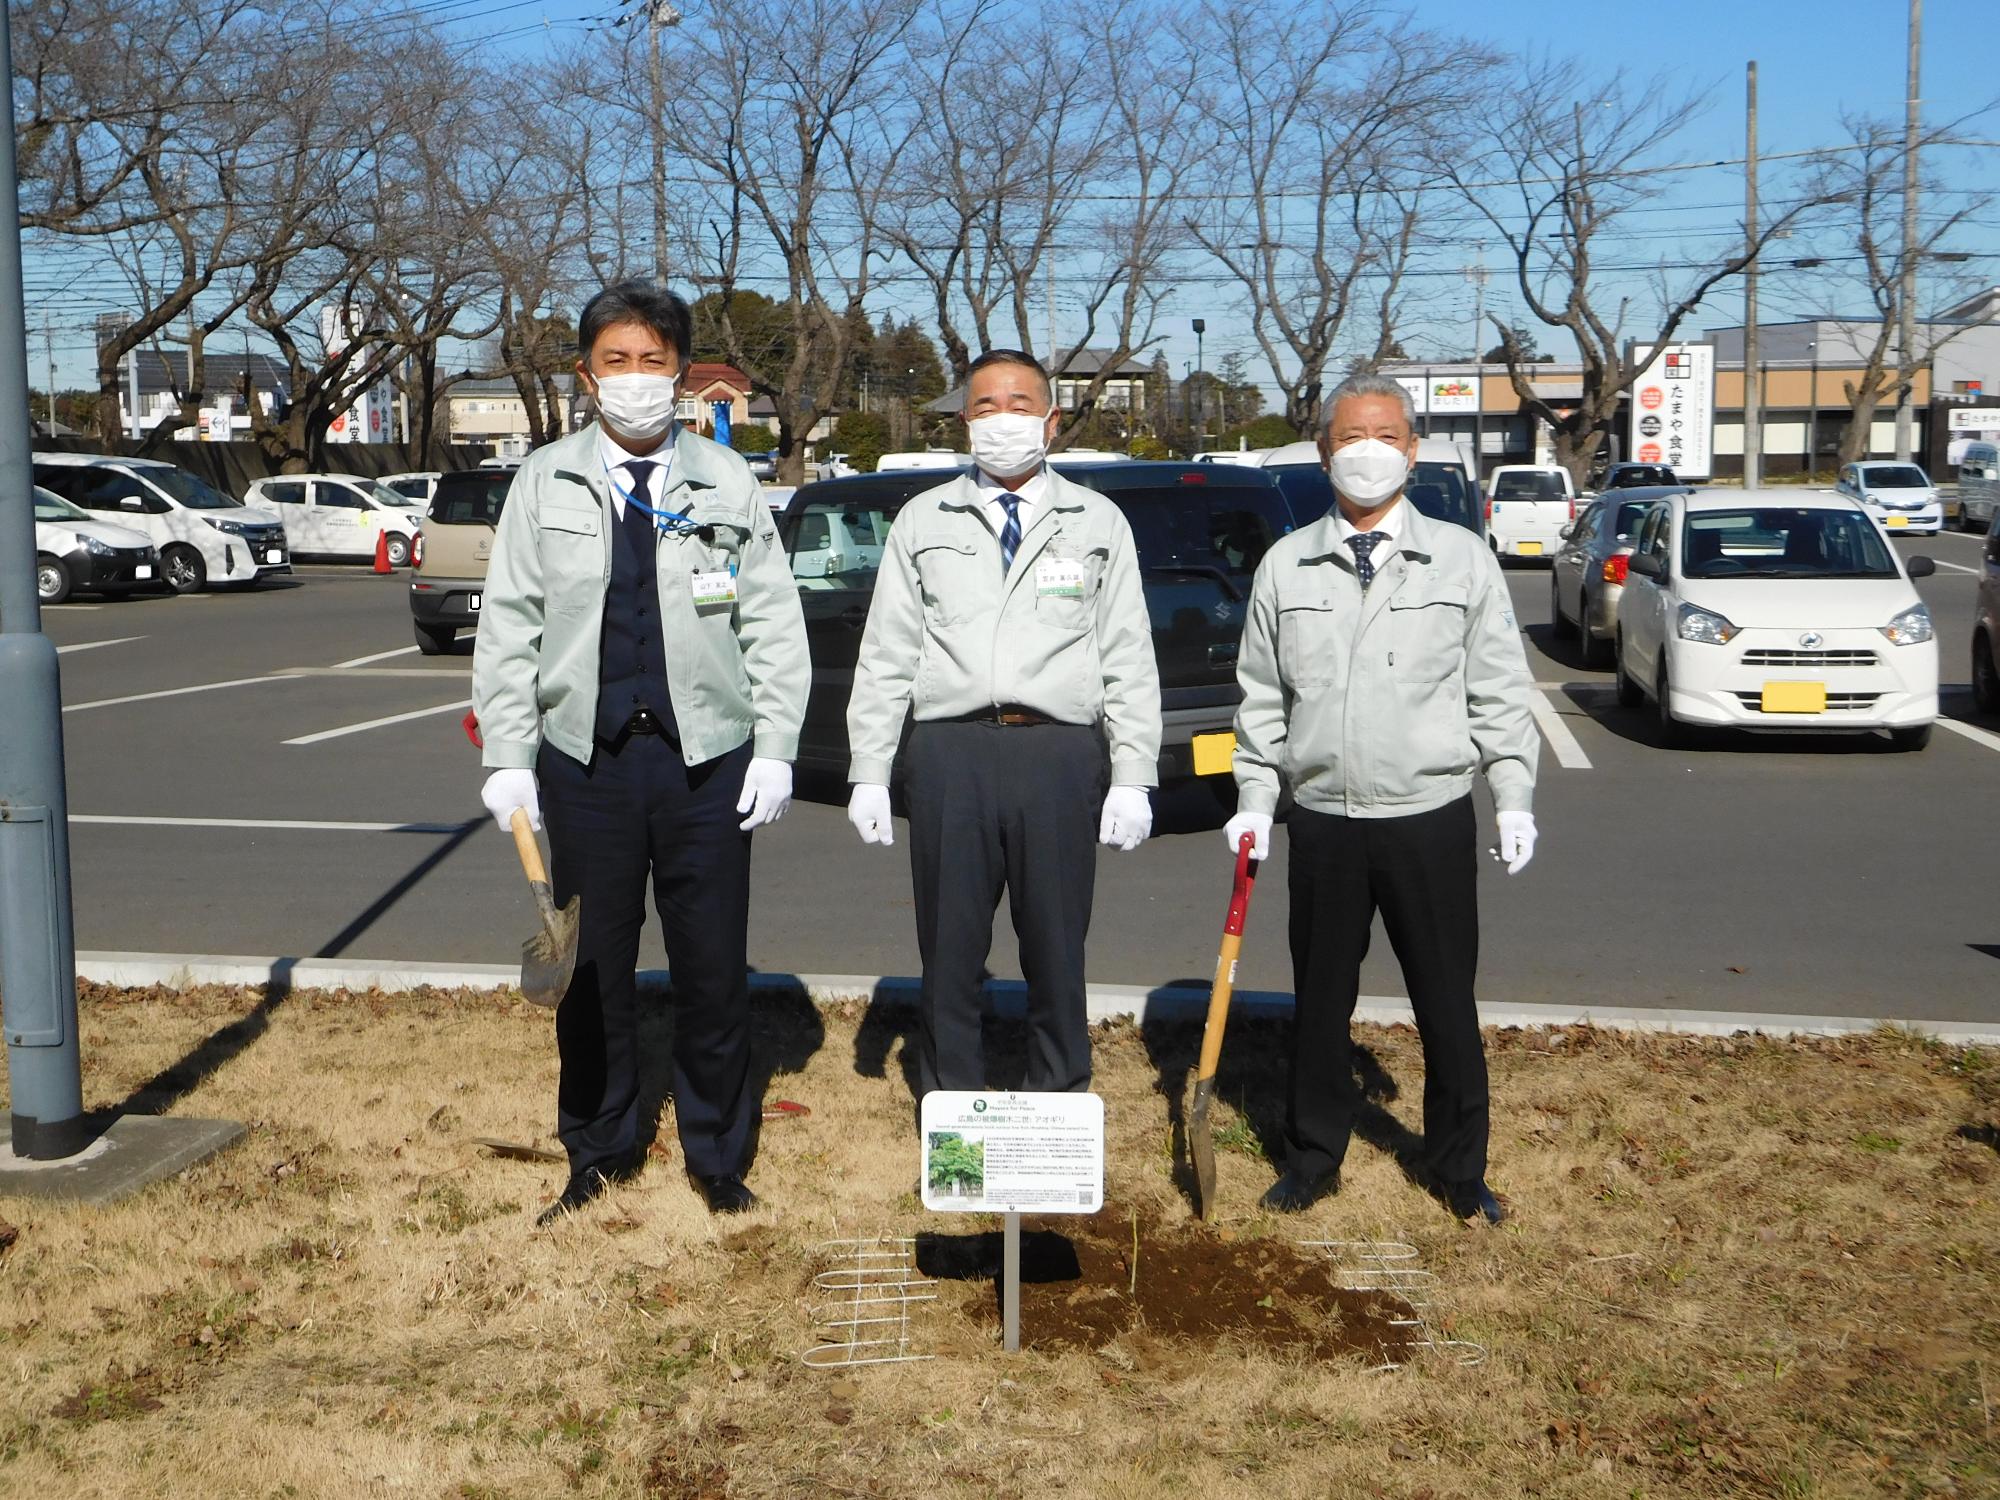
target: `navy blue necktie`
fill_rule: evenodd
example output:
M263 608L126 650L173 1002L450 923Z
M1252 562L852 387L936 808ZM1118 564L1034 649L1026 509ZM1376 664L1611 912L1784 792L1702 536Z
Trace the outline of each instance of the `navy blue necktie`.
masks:
M632 481L627 500L636 500L639 507L648 507L652 504L649 492L651 471L657 466L654 462L646 460L630 460L624 466ZM639 513L650 528L653 517L645 510L640 508ZM628 521L635 508L629 502L626 508Z
M1010 492L1003 492L999 498L1007 516L999 537L1004 573L1010 570L1022 538L1022 533L1019 520L1017 496Z
M1372 531L1364 533L1355 533L1346 538L1346 544L1354 551L1356 572L1365 591L1372 582L1376 569L1372 559L1372 552L1377 545L1390 539L1389 533L1381 531Z

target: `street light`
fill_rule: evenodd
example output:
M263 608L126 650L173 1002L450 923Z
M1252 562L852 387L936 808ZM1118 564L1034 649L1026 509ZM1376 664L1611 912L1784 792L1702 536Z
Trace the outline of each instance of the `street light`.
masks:
M1197 376L1203 375L1205 368L1203 356L1203 339L1205 331L1205 319L1195 318L1192 322L1192 329L1197 339L1197 353L1196 370ZM1206 389L1204 380L1198 385L1199 417L1197 437L1205 445L1206 410Z
M1807 482L1811 483L1816 477L1817 464L1816 439L1818 396L1818 340L1808 341L1811 368L1808 398L1807 451Z

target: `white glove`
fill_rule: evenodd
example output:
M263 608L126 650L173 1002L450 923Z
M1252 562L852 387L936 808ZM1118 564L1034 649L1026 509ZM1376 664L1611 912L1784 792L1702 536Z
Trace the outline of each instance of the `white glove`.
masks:
M1503 812L1497 814L1499 857L1506 865L1507 872L1510 876L1518 873L1528 865L1533 856L1537 838L1536 824L1532 815L1525 812Z
M1270 814L1241 810L1227 822L1223 831L1232 857L1237 853L1242 836L1247 833L1253 836L1252 859L1260 861L1268 856L1274 819Z
M1135 849L1149 837L1152 824L1152 807L1148 789L1137 786L1113 786L1109 790L1103 804L1100 822L1099 839L1101 843L1125 852Z
M793 790L793 771L788 761L754 756L748 766L736 811L749 814L739 825L739 830L748 831L778 821L790 807Z
M890 795L888 787L877 784L855 784L847 811L848 818L865 843L892 846L894 842Z
M515 768L496 770L490 774L482 787L481 800L502 832L510 834L512 814L518 808L526 810L531 828L538 831L543 827L540 810L536 779L532 770Z

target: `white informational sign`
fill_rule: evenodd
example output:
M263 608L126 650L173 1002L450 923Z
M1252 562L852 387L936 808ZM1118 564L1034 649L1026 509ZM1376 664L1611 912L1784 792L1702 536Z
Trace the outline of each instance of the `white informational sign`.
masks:
M1948 427L1951 432L1986 435L2000 432L2000 407L1951 408L1948 412Z
M1635 346L1634 357L1649 360L1631 391L1627 457L1630 461L1668 464L1682 480L1712 478L1715 374L1713 345L1708 343L1675 343L1655 352L1647 345Z
M1409 395L1418 416L1424 414L1428 410L1429 383L1425 378L1418 376L1394 376L1395 380Z
M936 1091L924 1095L921 1110L923 1204L931 1210L999 1213L1090 1214L1100 1210L1103 1200L1104 1117L1102 1100L1093 1094Z

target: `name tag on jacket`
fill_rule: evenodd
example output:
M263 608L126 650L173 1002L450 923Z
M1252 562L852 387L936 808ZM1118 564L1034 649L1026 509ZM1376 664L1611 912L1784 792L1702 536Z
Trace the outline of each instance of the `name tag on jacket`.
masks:
M1061 558L1044 558L1038 562L1036 570L1036 593L1041 597L1079 598L1083 596L1086 577L1085 566L1081 561Z

